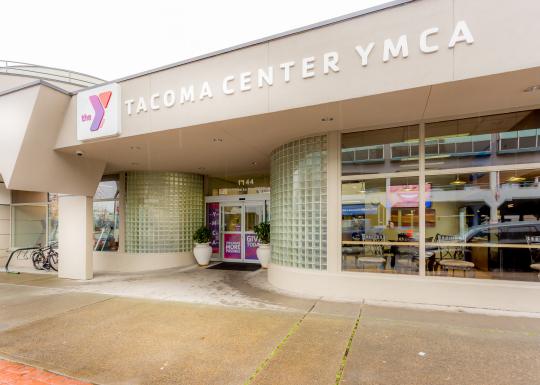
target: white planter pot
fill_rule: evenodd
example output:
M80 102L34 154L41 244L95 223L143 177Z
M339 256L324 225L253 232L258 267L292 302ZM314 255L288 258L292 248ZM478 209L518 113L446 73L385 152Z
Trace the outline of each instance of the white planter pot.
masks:
M269 244L260 244L257 249L256 254L257 252L257 257L263 268L267 268L269 264L271 256L271 245Z
M196 244L193 250L193 253L198 264L202 266L205 266L209 264L210 259L212 255L212 248L209 243L204 243L200 244Z

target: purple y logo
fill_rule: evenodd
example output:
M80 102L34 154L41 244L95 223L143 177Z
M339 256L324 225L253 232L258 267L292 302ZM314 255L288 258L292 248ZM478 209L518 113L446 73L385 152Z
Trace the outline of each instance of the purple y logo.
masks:
M90 95L89 99L95 112L94 118L90 127L90 131L97 131L103 126L104 120L105 111L109 103L113 91L107 91L96 95Z

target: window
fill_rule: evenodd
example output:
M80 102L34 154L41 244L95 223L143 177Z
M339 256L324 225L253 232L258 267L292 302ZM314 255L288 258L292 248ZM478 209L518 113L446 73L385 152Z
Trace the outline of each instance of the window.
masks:
M465 167L495 165L502 165L539 162L540 158L538 135L540 134L540 110L528 111L432 123L426 125L426 169L454 168Z
M58 194L50 193L48 195L48 237L50 243L58 241Z
M417 274L419 270L418 230L419 226L419 192L418 177L398 177L392 178L358 180L342 183L342 245L343 268L350 271L393 272L411 274Z
M359 174L368 174L409 171L418 169L418 126L406 126L396 128L349 133L342 135L342 148L341 152L342 160L342 171L343 175Z
M540 281L540 140L540 111L528 111L425 124L425 132L416 139L414 133L398 143L394 138L419 131L412 127L375 131L370 139L367 132L342 134L342 269L350 271L371 271L471 278ZM400 259L408 261L405 268L400 266ZM426 174L424 182L420 177L420 170ZM379 146L382 152L375 152L373 146ZM418 152L424 146L424 155Z
M12 206L12 248L20 248L42 246L47 243L47 204L18 204Z
M119 191L118 180L112 179L110 180L104 180L99 183L94 199L93 205L94 241L94 251L117 251L119 242Z

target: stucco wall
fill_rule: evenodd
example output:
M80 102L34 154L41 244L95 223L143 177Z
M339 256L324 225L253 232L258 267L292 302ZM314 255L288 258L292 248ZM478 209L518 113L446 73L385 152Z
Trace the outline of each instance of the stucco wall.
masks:
M540 60L534 50L540 29L536 16L540 11L540 3L534 0L521 0L518 6L510 0L498 1L495 8L491 0L418 0L403 5L389 8L341 22L283 37L189 63L121 81L123 102L133 100L132 115L128 114L127 105L122 106L122 137L243 117L427 86L539 66ZM76 145L75 105L72 101L56 144L58 148ZM408 57L401 52L394 58L384 61L385 41L389 38L394 46L402 35L407 35ZM449 43L459 21L465 21L474 39L474 43L460 42L450 49ZM420 37L423 31L438 27L438 32L429 36L428 45L438 47L437 52L425 53L420 50ZM274 68L274 85L258 87L258 69ZM330 52L338 53L337 71L324 72L324 55ZM193 102L178 103L182 88L194 87ZM375 43L365 66L356 50L358 46L366 50L370 43ZM164 106L163 99L167 90L175 91L177 103L170 107ZM303 77L303 60L312 58L314 76ZM250 89L242 92L240 83L241 73L251 73ZM227 95L222 91L224 79L229 76L235 77L228 84L235 92ZM296 63L290 69L290 80L286 81L281 64L292 62ZM212 92L212 97L201 97L202 86L206 81ZM159 108L151 109L150 97L158 93ZM146 101L144 110L136 112L140 96Z

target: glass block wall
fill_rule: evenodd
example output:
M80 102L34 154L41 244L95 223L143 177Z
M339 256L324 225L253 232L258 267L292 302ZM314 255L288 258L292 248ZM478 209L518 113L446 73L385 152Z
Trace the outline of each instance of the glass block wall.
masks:
M199 175L173 172L127 172L126 180L126 252L139 253L183 252L192 250L193 245L192 236L195 230L204 223L204 208L203 177Z
M281 265L309 269L326 270L327 216L327 135L298 140L284 145L273 151L271 158L271 226L272 262Z

